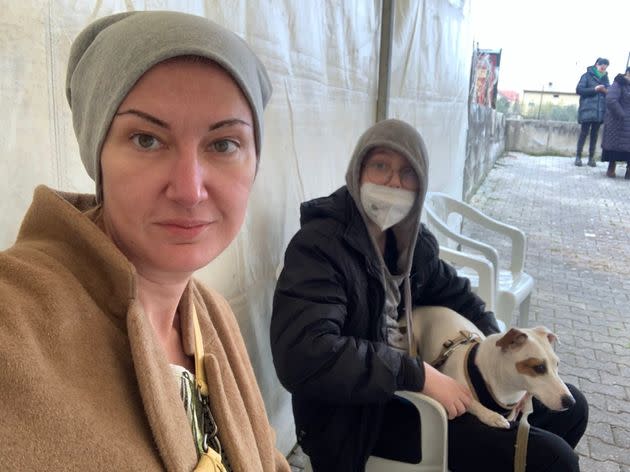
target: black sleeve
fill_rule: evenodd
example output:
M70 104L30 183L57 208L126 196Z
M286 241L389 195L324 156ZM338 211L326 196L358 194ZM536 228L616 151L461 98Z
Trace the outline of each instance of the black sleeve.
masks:
M581 96L585 97L592 96L596 95L595 87L589 87L588 73L582 75L576 87L576 93Z
M341 242L336 243L325 236L301 230L290 243L285 255L285 263L274 294L271 328L271 349L277 374L284 387L292 393L309 396L332 403L369 403L387 401L399 389L420 391L424 384L424 368L421 361L392 349L386 344L344 334L348 313L347 285L353 283L343 265L349 259Z
M454 268L439 258L439 246L437 240L424 225L422 225L416 246L412 274L412 290L414 306L445 306L459 313L469 319L486 335L500 331L493 313L485 310L485 302L471 291L469 279L458 276Z

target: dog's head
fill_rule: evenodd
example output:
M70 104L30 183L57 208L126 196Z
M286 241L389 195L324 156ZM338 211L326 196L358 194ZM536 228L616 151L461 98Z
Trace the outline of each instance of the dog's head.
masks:
M568 409L576 402L565 384L558 375L559 358L554 351L553 344L558 341L557 336L547 328L539 326L531 329L522 329L512 328L496 341L496 346L501 349L501 355L505 357L505 365L509 373L514 386L531 394L549 408L556 411Z

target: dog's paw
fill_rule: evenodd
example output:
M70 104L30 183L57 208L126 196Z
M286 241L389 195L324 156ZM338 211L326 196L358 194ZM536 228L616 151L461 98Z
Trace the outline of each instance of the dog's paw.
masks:
M510 425L509 421L498 413L490 411L486 411L483 415L479 416L479 419L484 423L492 427L508 429Z
M482 422L487 425L492 427L508 429L510 425L509 421L498 413L487 408L482 405L477 401L473 400L470 405L468 411L475 416Z

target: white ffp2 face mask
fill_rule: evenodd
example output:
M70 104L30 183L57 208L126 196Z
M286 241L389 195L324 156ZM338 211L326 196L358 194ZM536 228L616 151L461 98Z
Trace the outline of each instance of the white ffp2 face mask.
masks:
M368 182L361 185L360 192L361 203L367 216L383 231L398 223L404 219L410 211L415 201L416 196L416 192L403 189L389 187Z

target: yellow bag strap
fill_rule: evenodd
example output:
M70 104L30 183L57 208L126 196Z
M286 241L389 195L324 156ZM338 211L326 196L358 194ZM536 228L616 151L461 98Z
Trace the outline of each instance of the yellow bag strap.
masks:
M191 303L192 309L192 317L194 332L194 338L195 350L194 354L195 362L195 379L197 387L201 395L207 398L209 394L205 371L203 363L204 353L203 342L198 317L194 303ZM202 454L197 465L193 472L227 472L223 464L221 455L211 447L207 446L207 451Z
M227 472L223 464L222 463L220 454L212 449L213 448L208 448L208 451L201 456L198 463L193 472Z
M197 387L202 395L208 396L208 387L203 363L204 351L203 342L198 317L194 303L191 303L192 307L192 318L194 331L195 353L194 351L195 365L195 378Z

